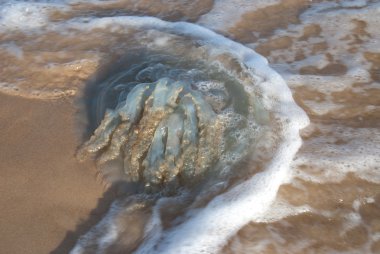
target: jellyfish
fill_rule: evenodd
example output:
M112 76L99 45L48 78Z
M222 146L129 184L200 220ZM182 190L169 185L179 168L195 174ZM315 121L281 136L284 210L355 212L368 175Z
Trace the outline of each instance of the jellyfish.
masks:
M238 161L246 155L250 142L254 137L245 129L249 128L249 120L247 116L234 110L234 102L240 99L234 94L228 91L225 82L214 80L210 81L181 78L186 77L181 70L174 71L161 64L146 67L139 71L134 82L127 84L116 84L118 91L127 96L121 96L115 108L106 110L104 117L92 136L79 150L78 157L82 160L92 155L97 155L97 163L100 167L114 160L122 161L124 180L142 184L146 193L172 191L182 186L189 186L200 181L208 174L221 170L221 165L232 167L234 161ZM235 134L241 132L241 138Z

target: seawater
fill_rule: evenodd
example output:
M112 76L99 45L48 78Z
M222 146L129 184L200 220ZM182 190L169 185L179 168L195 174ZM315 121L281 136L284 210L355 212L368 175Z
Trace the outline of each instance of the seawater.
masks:
M257 100L269 115L271 130L262 136L263 148L269 143L267 157L256 156L259 152L252 151L252 158L239 165L239 169L245 169L249 174L235 175L233 180L222 188L206 185L196 201L193 194L186 189L174 196L154 198L145 194L115 201L107 215L94 229L96 236L86 235L78 242L72 253L90 253L95 250L102 254L120 251L145 253L380 253L380 172L380 129L380 59L379 44L380 4L376 1L303 1L299 0L267 1L190 1L180 4L169 1L161 4L142 1L39 1L32 2L2 1L0 15L1 92L41 100L64 98L76 100L84 97L86 86L107 79L123 61L123 56L136 49L130 46L142 44L153 51L158 49L218 63L232 75L244 80L240 73L247 72ZM142 230L133 243L128 242L134 235L128 235L128 223L133 220ZM194 41L199 49L186 51L188 41ZM207 190L217 190L206 196Z

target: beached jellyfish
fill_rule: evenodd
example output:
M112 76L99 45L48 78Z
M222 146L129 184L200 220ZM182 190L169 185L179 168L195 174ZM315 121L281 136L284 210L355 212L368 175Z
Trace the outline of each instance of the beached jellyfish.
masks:
M134 182L142 184L146 192L167 191L173 192L180 186L189 186L200 181L208 174L225 174L236 163L248 154L249 146L253 140L256 132L251 127L256 125L249 119L248 104L245 109L237 107L239 101L244 100L247 96L242 87L237 83L227 79L221 80L204 80L198 77L200 73L193 70L174 69L161 63L146 66L142 65L133 80L124 84L123 80L130 74L131 70L123 71L105 82L104 87L116 89L119 95L117 104L114 109L107 109L102 120L91 138L81 148L78 155L81 160L92 154L98 154L97 161L99 168L115 160L121 162L118 169L126 182ZM106 180L113 177L105 173ZM241 90L241 93L234 93L234 89ZM240 88L231 89L231 86L240 86ZM110 172L106 169L100 172Z

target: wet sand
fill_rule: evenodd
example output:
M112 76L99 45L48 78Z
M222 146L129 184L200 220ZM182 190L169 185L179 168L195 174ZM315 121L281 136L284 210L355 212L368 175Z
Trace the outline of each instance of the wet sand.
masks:
M0 151L0 191L1 195L0 202L1 211L0 222L0 248L2 253L51 253L67 253L75 242L78 235L86 231L89 223L94 223L102 212L102 208L95 211L89 219L90 212L98 206L98 199L102 196L104 189L102 184L96 180L95 169L91 163L80 163L74 158L74 153L79 143L79 134L75 132L75 116L76 110L72 100L68 99L41 101L14 97L0 94L0 138L1 142Z

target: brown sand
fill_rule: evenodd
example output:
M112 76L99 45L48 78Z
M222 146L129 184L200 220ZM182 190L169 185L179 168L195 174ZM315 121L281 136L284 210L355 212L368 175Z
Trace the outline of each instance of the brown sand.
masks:
M75 131L75 107L72 100L66 99L42 101L18 98L0 94L0 171L0 205L1 209L0 224L0 252L16 254L21 253L66 253L74 245L77 235L86 231L91 223L88 218L91 211L98 206L97 201L102 195L104 188L96 179L93 167L90 163L84 164L79 163L73 156L80 141ZM100 216L92 213L92 220L97 220ZM94 212L104 213L99 210Z

